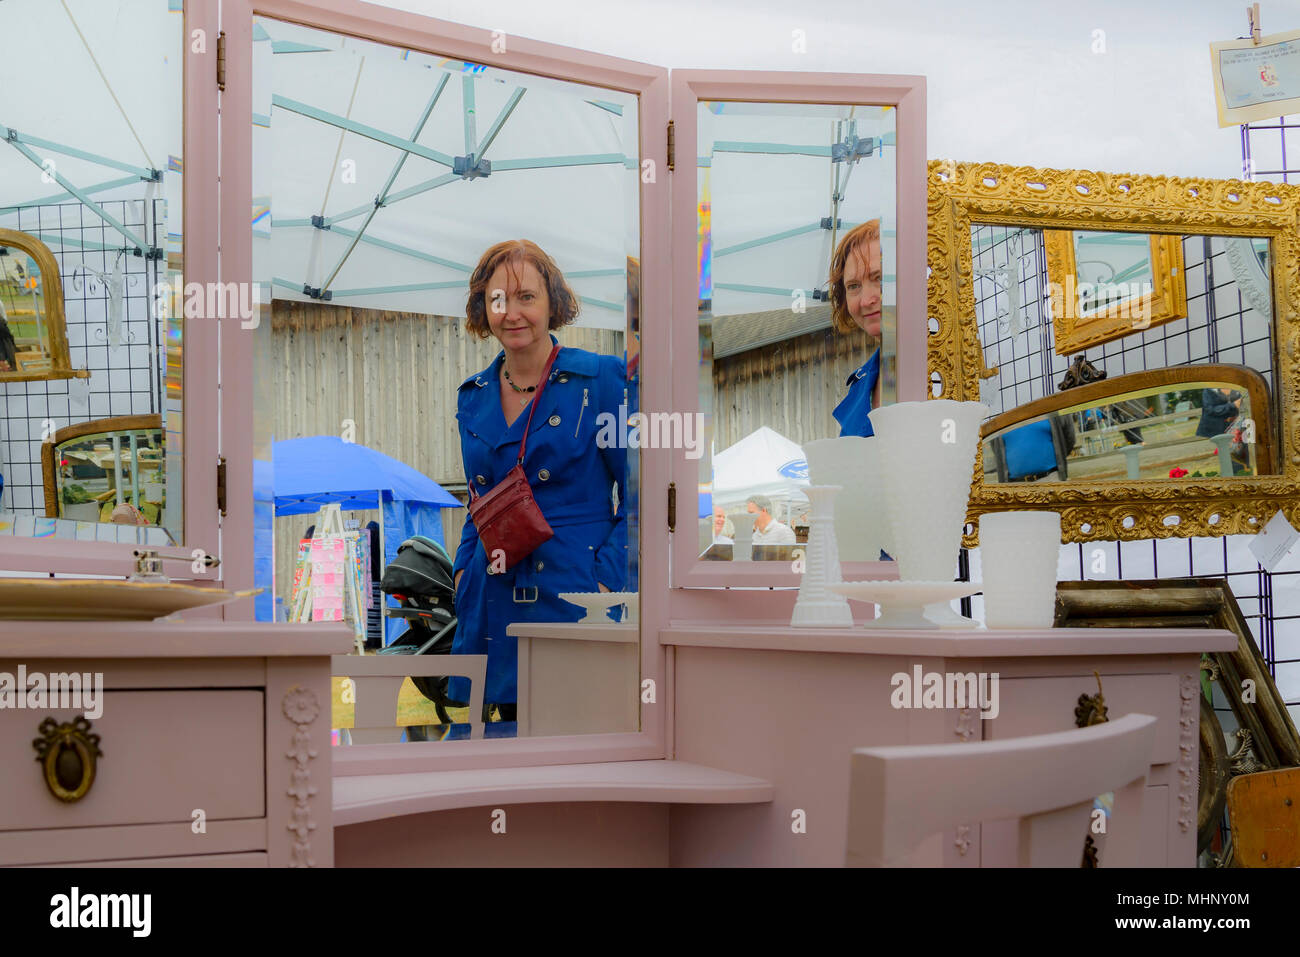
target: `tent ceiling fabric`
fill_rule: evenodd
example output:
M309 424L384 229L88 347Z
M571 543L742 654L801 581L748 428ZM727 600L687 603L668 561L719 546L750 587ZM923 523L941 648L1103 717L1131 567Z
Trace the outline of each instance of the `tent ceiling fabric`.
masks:
M22 87L12 87L0 106L0 204L0 226L13 222L5 207L41 200L67 203L71 222L98 222L45 171L4 140L8 130L144 170L165 171L162 185L151 185L121 169L38 144L29 147L43 161L52 159L56 173L82 191L107 182L127 180L122 186L93 193L93 200L144 199L149 195L168 199L168 230L178 242L180 233L181 192L178 162L183 150L182 88L183 13L170 10L167 0L6 0L0 4L0 57L6 76L23 78ZM114 249L127 245L126 240L108 228L103 243ZM52 217L41 226L57 235L58 217ZM59 252L58 240L43 234L46 243Z
M273 160L268 187L273 224L298 222L372 206L404 154L400 148L297 111L297 104L377 130L452 158L474 152L515 95L523 91L484 154L494 166L490 176L452 181L380 208L330 286L337 304L464 316L468 274L486 248L506 238L530 238L554 257L583 301L579 325L623 330L625 323L626 257L639 255L636 97L630 95L470 65L263 19L255 56L264 65L268 46L271 84L257 83L254 125L269 116ZM276 280L275 297L303 300L302 285L320 287L343 257L366 216L356 214L324 230L311 226L273 225L270 261L260 281ZM389 195L452 173L446 164L410 153L389 189ZM516 169L500 168L511 161L561 162L567 157L585 157L583 164ZM394 292L375 289L452 282L452 288ZM447 79L422 130L412 136L442 80ZM473 102L473 148L467 149L466 106ZM413 249L425 257L406 255L378 242ZM593 269L606 274L592 277L576 275Z

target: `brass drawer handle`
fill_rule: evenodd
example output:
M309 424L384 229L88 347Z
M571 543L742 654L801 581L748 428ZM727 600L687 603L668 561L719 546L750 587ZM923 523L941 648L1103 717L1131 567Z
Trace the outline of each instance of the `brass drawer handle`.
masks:
M83 716L69 723L60 724L52 717L45 718L38 729L41 736L33 741L33 746L38 753L37 761L42 764L46 785L54 796L64 802L76 802L88 793L95 779L97 758L103 755L99 747L100 735L91 733L91 722Z

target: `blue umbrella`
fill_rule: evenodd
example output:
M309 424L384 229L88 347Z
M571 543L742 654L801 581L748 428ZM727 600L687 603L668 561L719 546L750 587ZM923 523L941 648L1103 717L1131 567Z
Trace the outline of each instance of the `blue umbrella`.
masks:
M313 436L275 442L272 449L275 513L279 516L314 513L326 504L339 503L343 511L378 508L381 492L385 501L400 501L446 507L463 507L461 502L428 477L402 462L360 444L345 442L336 436Z

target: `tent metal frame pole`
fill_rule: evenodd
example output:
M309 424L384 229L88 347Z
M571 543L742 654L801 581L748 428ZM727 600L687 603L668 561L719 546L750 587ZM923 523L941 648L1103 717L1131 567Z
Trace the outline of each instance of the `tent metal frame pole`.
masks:
M57 204L76 197L66 191L39 198L6 206L0 207L0 215L20 209L45 205ZM140 181L138 177L132 176L97 184L83 189L84 194L90 195L111 189L134 185Z
M15 145L24 144L48 151L65 155L129 173L143 181L158 182L162 171L134 165L45 139L24 134L15 129L0 124L0 137Z
M275 94L272 98L273 107L278 107L381 143L450 168L453 166L453 158L449 155L418 144L407 138L403 138L292 99Z
M380 208L385 205L389 191L410 155L409 151L403 151L393 167L364 221L337 263L319 288L318 296L328 289L350 256ZM421 134L429 118L449 79L448 75L444 74L421 114L409 139L414 142Z
M92 212L125 238L138 254L147 258L150 256L150 249L146 248L127 228L98 204L85 192L72 184L54 167L47 171L57 183L74 196ZM13 148L30 160L36 167L45 170L44 161L25 145L11 138L8 141Z

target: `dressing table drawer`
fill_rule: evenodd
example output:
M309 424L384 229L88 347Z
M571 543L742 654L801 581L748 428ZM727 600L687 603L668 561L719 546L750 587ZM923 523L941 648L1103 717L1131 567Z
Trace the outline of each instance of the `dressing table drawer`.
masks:
M1077 727L1074 711L1080 695L1097 695L1097 679L1090 672L1073 677L1000 678L1000 710L997 717L985 722L984 738L998 740L1069 730ZM1158 719L1151 754L1151 765L1173 764L1179 757L1179 710L1181 702L1178 677L1171 673L1150 674L1101 674L1105 701L1111 721L1132 713L1150 714Z
M232 688L226 690L124 690L103 692L101 717L90 720L89 733L99 736L94 778L84 796L74 801L60 800L51 790L33 742L42 737L39 727L48 716L61 723L73 722L83 711L71 709L0 709L0 766L6 785L0 789L0 831L190 822L200 810L207 821L265 817L264 691Z

